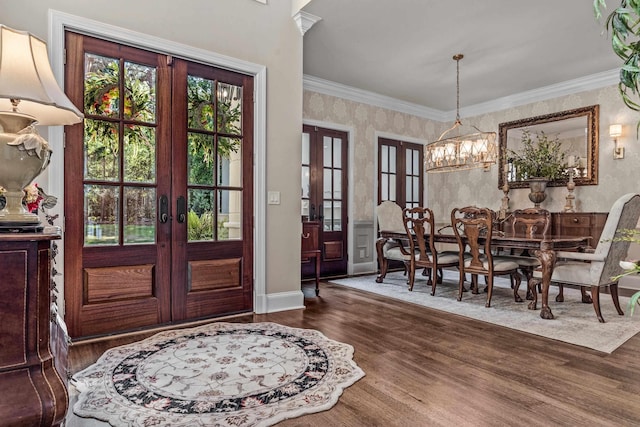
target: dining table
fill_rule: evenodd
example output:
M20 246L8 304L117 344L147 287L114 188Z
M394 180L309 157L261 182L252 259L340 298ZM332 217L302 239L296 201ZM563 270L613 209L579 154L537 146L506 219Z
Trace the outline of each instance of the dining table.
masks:
M541 272L541 308L540 317L544 319L553 319L554 317L548 303L549 289L558 251L579 251L589 247L591 236L568 236L547 234L543 235L529 235L523 232L503 231L494 230L490 237L490 244L492 248L503 250L517 249L527 251L539 260ZM379 262L382 266L383 248L386 242L390 240L405 241L409 238L405 232L380 230L376 245L376 249ZM438 243L458 244L454 232L446 233L446 226L438 229L434 235L434 241ZM528 305L529 310L537 310L537 301L536 282L530 287L532 298ZM483 236L480 241L483 245L488 237Z

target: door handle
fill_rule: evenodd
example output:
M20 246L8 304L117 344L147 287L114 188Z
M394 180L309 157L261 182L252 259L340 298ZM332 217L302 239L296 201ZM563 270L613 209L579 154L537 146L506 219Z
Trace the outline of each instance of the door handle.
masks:
M170 219L169 214L169 203L168 198L166 195L162 195L159 199L158 203L159 205L159 215L158 220L159 218L160 223L165 223Z
M314 221L316 218L315 207L316 206L312 203L310 207L309 220L310 221Z
M322 221L324 217L323 212L323 206L324 205L320 204L318 206L318 220Z
M179 223L184 223L186 220L186 201L184 196L179 196L177 199L177 219Z

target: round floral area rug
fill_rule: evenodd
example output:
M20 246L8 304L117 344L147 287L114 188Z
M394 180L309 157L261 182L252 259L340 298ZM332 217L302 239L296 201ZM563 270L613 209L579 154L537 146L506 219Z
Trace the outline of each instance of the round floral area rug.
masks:
M353 346L329 339L317 330L291 328L273 323L238 324L234 323L213 323L195 328L163 332L139 342L111 349L104 353L95 364L73 376L72 382L81 393L72 411L78 416L95 418L119 426L269 426L285 419L329 409L336 403L343 390L365 375L353 360Z

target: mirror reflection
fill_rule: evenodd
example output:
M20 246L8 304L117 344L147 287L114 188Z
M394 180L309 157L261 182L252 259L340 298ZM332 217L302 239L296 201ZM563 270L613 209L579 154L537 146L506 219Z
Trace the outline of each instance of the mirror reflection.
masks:
M519 180L510 160L511 151L520 152L523 134L528 131L530 135L537 135L542 132L552 139L558 138L562 145L562 149L566 154L565 160L573 175L574 182L578 185L597 185L598 145L598 120L599 105L586 107L499 124L499 144L500 154L498 187L502 187L506 180L511 188L521 188L528 187L528 183L524 180ZM565 186L569 175L569 168L564 178L549 182L549 186Z

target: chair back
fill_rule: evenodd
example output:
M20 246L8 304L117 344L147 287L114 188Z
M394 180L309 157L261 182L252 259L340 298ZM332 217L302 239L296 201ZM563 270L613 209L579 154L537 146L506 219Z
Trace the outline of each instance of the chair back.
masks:
M619 261L625 258L630 245L630 241L622 241L614 240L617 230L636 228L640 215L640 194L630 193L619 198L612 207L609 213L599 241L597 245L594 254L604 256L604 261L600 262L592 262L590 274L592 278L599 278L599 284L605 284L611 281L611 277L619 275L623 273L623 269L619 266Z
M410 253L416 254L416 260L418 265L423 264L431 264L436 253L434 242L435 224L433 213L431 209L423 207L416 207L414 208L405 208L403 211L403 221L405 230L407 234L410 247Z
M493 215L492 210L485 208L480 208L473 206L461 208L454 208L451 213L451 223L458 243L460 259L462 264L464 259L465 270L476 271L485 271L483 264L483 260L487 261L490 268L493 264L490 239L485 239L484 245L480 243L480 237L491 236L493 229ZM466 246L468 246L471 257L466 260L464 256Z
M535 235L539 235L546 236L551 222L551 215L548 210L540 208L527 208L525 209L517 209L512 212L513 219L511 223L511 228L513 233L523 233L528 237L532 237Z
M392 201L384 201L376 207L376 214L378 222L378 231L385 231L403 233L405 232L403 221L403 215L402 208L396 203Z

